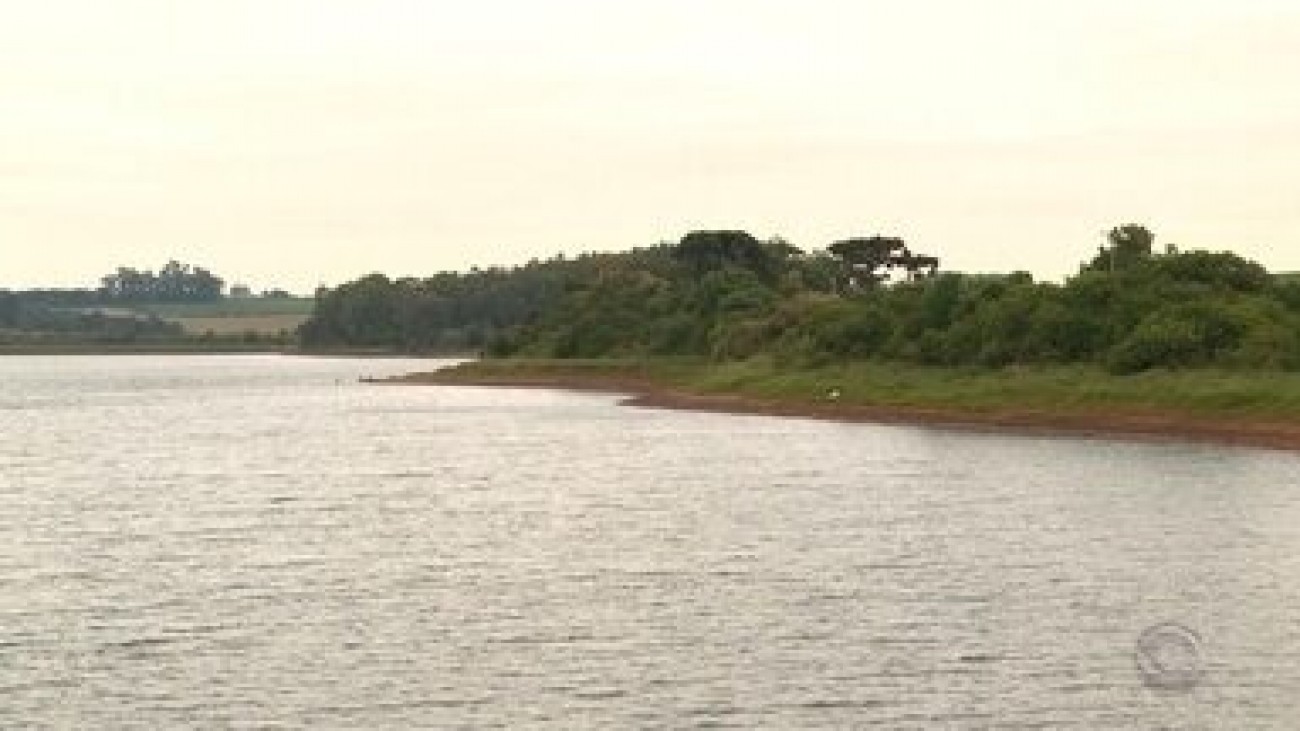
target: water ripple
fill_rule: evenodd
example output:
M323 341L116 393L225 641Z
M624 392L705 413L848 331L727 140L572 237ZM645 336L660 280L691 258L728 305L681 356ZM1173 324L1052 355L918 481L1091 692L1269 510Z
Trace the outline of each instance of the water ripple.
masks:
M514 390L366 387L355 383L357 361L316 358L0 358L0 472L0 728L862 728L1292 728L1300 649L1300 502L1295 455L1194 446L1041 439L622 408L605 395ZM1174 620L1204 639L1205 683L1183 694L1153 694L1134 665L1133 644L1146 628ZM375 376L429 368L425 362L377 361L364 367Z

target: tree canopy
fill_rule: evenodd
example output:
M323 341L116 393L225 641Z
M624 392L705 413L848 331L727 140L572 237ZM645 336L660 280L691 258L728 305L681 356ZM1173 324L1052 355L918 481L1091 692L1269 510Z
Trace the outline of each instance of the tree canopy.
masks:
M1225 251L1156 249L1154 233L1131 223L1111 230L1099 252L1063 283L1037 282L1029 274L977 275L940 271L938 257L915 253L899 237L875 235L848 238L808 253L780 239L763 241L743 231L697 231L678 242L623 253L552 259L519 267L394 281L376 274L319 294L316 312L301 332L305 345L387 347L404 350L467 349L541 357L690 356L729 360L764 355L792 362L874 359L936 365L990 367L1038 363L1095 363L1121 374L1159 367L1300 368L1300 278L1272 276L1259 264Z

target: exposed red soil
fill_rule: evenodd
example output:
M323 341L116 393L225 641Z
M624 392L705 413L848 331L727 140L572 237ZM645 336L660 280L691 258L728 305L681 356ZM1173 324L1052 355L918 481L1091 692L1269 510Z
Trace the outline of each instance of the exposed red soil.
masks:
M1153 440L1194 441L1300 451L1300 421L1260 418L1221 417L1172 411L1107 409L1080 411L1052 411L1010 408L980 411L966 409L770 399L739 394L693 392L634 376L615 376L563 374L476 377L423 373L396 379L391 382L593 391L628 394L624 404L640 407L804 418L845 422L905 424L976 430L1097 437L1120 437Z

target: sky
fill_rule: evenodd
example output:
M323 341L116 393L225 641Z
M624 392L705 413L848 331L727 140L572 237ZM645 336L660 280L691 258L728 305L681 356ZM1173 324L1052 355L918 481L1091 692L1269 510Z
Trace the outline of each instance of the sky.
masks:
M1052 279L1073 273L1113 225L1139 222L1184 248L1230 249L1277 270L1300 270L1300 7L1294 0L403 0L41 0L0 0L0 287L91 286L119 265L156 269L172 257L209 268L233 281L305 292L379 270L395 277L522 262L563 252L619 250L678 238L693 229L743 229L811 249L854 235L895 234L959 271L1027 270Z

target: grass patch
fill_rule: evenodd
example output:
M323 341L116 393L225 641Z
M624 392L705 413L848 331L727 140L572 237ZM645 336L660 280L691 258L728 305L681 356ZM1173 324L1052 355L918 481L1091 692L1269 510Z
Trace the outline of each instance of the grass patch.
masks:
M315 302L314 298L226 298L209 302L193 302L140 304L133 307L137 311L156 315L161 318L174 320L198 318L251 317L282 316L298 316L305 319L312 311Z
M282 332L292 335L298 327L308 318L304 315L282 314L278 315L255 315L204 317L186 317L166 318L171 321L179 323L189 335L201 335L210 332L217 336L235 336L250 332L262 335L278 335Z
M1115 376L1091 366L1034 366L993 370L921 367L889 363L860 362L805 368L783 368L766 359L714 364L693 360L504 360L473 361L443 375L442 380L471 379L509 380L530 378L637 377L691 391L738 394L791 402L824 401L831 388L840 391L840 403L876 406L898 406L988 412L1003 410L1040 411L1050 413L1107 413L1172 412L1206 416L1300 418L1300 373L1285 372L1200 370L1152 371L1130 376Z
M187 334L199 336L209 333L219 337L239 336L251 332L261 336L278 336L282 331L291 334L310 317L315 301L310 298L227 298L210 302L158 303L134 305L133 311L158 317L181 325Z

